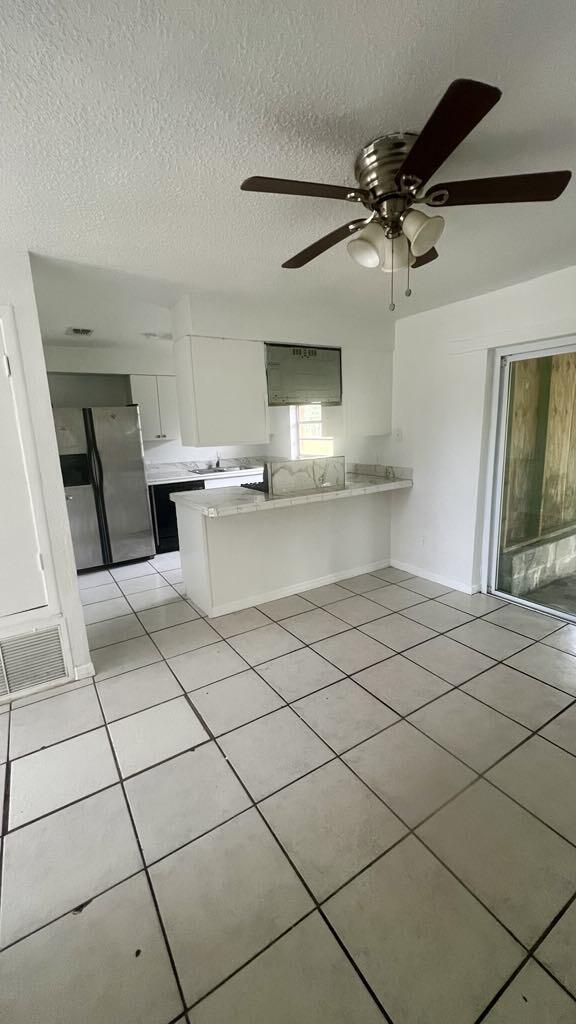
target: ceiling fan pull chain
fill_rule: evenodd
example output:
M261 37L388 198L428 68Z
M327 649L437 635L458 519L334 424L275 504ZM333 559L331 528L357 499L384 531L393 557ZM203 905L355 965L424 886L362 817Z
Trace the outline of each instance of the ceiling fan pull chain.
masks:
M410 264L411 254L410 247L408 244L408 252L407 275L407 286L405 292L405 296L410 297L412 293L410 286Z
M389 311L395 311L394 294L394 238L392 238L391 253L391 274L390 278L391 284L390 298Z

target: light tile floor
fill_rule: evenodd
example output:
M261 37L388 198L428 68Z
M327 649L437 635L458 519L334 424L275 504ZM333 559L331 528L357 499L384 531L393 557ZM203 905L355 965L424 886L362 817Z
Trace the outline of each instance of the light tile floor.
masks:
M0 709L0 790L3 795L0 908L0 1018L15 1024L365 1024L575 1024L576 1016L576 628L485 595L466 596L391 567L207 622L185 598L177 553L135 565L83 575L80 584L96 677L17 701Z

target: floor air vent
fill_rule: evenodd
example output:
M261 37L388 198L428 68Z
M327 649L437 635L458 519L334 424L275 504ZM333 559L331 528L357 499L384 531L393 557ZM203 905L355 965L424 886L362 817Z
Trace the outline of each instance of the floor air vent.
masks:
M0 639L0 696L14 693L18 691L64 678L67 674L62 647L59 627L51 627L47 629L39 629L20 635Z

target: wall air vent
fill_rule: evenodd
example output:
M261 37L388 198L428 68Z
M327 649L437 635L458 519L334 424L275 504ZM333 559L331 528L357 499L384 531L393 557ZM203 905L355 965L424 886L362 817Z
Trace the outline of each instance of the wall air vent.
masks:
M88 328L84 327L69 327L64 331L65 335L69 336L73 336L90 337L94 333L93 329Z
M26 633L10 637L0 638L0 697L43 684L65 679L67 675L59 627L32 630Z

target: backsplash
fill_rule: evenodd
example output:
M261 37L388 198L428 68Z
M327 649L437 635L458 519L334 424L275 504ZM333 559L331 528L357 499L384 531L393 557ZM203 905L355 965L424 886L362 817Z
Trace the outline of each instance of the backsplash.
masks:
M389 465L361 463L347 463L347 473L350 475L363 475L381 477L392 480L407 479L413 479L413 468Z
M276 496L303 493L320 490L342 488L345 483L345 461L344 456L309 458L299 460L273 459L267 464L268 472L268 488L270 493Z

